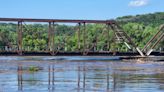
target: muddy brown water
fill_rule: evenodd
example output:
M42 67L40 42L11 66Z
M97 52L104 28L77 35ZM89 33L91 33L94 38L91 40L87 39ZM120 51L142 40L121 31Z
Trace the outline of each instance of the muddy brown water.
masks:
M121 60L117 57L60 57L11 57L0 57L0 92L164 92L164 58L159 59L149 59L127 60Z

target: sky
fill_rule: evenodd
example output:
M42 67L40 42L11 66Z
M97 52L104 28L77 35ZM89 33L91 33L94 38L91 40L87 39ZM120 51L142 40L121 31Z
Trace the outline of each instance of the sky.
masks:
M117 17L128 15L133 15L150 13L159 12L164 12L164 0L0 0L0 17L11 18L35 18L54 19L95 19L100 20L113 19Z

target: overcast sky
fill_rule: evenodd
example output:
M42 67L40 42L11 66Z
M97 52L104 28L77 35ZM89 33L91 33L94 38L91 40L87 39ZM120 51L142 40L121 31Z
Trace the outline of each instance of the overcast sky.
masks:
M0 3L0 17L19 18L43 18L62 19L111 19L115 18L119 16L130 15L143 14L147 13L160 12L164 12L164 0L1 0Z

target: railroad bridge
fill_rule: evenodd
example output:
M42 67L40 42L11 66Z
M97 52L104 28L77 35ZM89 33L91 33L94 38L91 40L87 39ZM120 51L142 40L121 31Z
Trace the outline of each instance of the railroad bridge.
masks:
M5 46L0 46L0 55L53 55L51 56L60 55L117 55L134 56L132 55L148 56L152 54L157 55L163 55L163 51L162 50L157 52L156 50L154 53L154 48L164 39L164 26L161 26L157 32L147 43L144 48L139 48L133 41L131 37L127 35L127 34L116 21L112 20L74 20L54 19L36 19L16 18L0 18L0 22L7 23L15 23L15 25L17 25L16 37L16 41L12 42L8 42L9 44ZM44 48L40 49L29 49L29 46L24 45L23 41L24 35L24 34L28 34L27 31L30 30L34 31L36 30L28 29L27 26L31 23L47 24L47 29L46 33L47 39L46 43L44 44ZM65 24L63 23L74 26L73 31L69 33L62 34L61 35L60 30L56 30L56 26L59 24ZM99 31L92 32L95 34L89 35L93 37L88 36L88 31L89 31L86 26L89 24L99 24L103 27L96 29ZM112 45L114 45L118 43L121 43L126 46L126 51L124 52L119 51L119 49L110 49L111 44L110 46L111 41L116 43ZM75 42L71 46L68 42L73 35L77 38ZM105 39L103 43L102 44L101 39ZM75 49L68 49L68 44L70 48L74 48ZM60 37L63 39L65 40L61 40ZM87 39L92 38L92 40ZM73 47L73 45L77 45L75 46ZM37 48L37 46L34 47ZM112 38L111 36L112 33ZM98 46L99 43L99 48Z

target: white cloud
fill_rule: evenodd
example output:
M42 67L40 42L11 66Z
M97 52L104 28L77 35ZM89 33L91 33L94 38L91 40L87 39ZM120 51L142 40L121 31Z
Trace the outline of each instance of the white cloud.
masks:
M149 0L133 0L129 2L129 6L133 7L137 7L144 6L148 4Z

